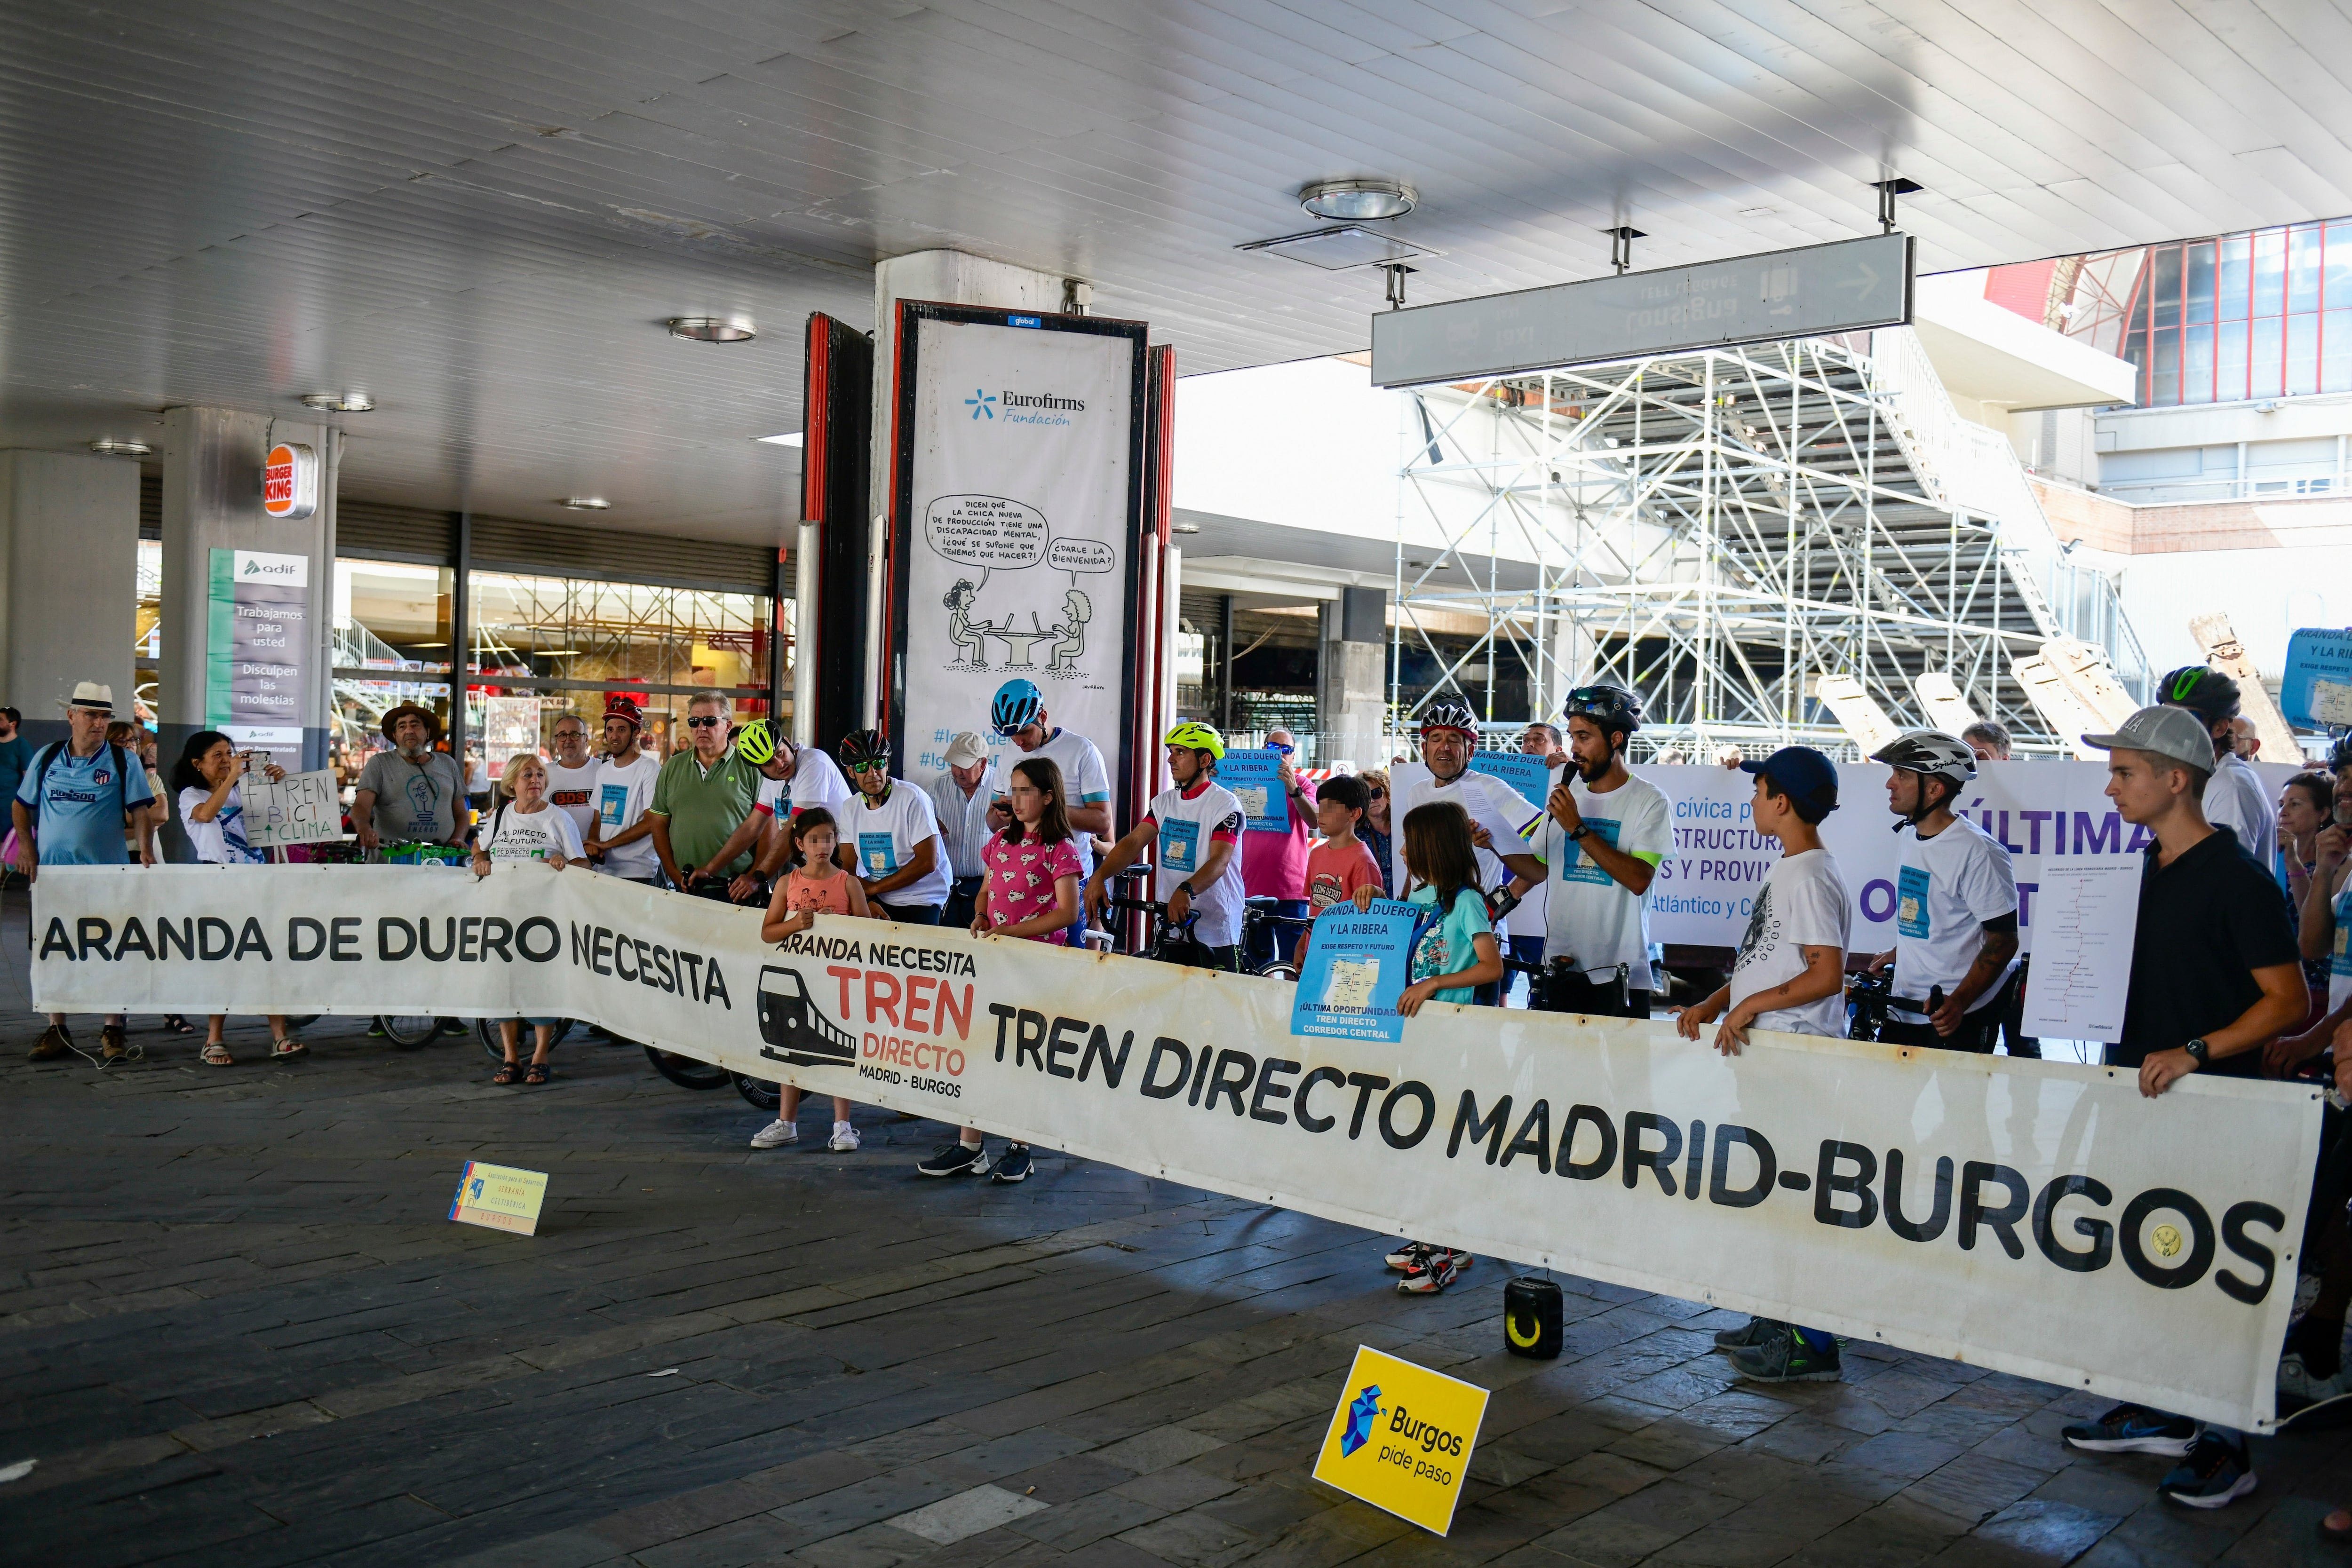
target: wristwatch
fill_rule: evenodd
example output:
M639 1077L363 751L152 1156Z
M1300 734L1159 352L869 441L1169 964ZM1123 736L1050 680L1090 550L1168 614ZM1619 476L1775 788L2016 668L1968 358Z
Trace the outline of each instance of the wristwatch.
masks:
M1593 831L1588 823L1580 822L1577 828L1569 832L1567 836L1570 841L1580 841L1583 837L1589 836Z
M2200 1037L2189 1040L2183 1048L2186 1052L2200 1068L2210 1064L2210 1048L2206 1040Z
M1175 891L1183 893L1188 898L1197 897L1197 893L1189 879L1179 883Z

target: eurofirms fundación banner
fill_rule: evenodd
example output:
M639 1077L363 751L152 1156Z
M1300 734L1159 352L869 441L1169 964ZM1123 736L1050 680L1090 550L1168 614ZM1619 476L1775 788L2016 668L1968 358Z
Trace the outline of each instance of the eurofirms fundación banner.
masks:
M1757 831L1751 820L1754 776L1717 766L1643 766L1630 770L1663 790L1670 803L1675 849L1659 867L1648 896L1652 939L1658 943L1738 947L1763 879L1780 852L1777 842ZM2108 774L2102 763L2040 760L1983 764L1957 809L2010 850L2019 890L2021 946L2032 950L2034 904L2045 862L2052 857L2137 852L2150 841L2145 830L2127 824L2103 793ZM1840 807L1821 824L1824 846L1837 861L1852 901L1851 939L1855 951L1884 951L1894 946L1901 844L1888 803L1885 764L1839 764ZM2257 765L2273 793L2295 768ZM1400 789L1422 765L1411 762L1392 770Z
M1001 764L1013 759L987 724L992 697L1004 681L1024 677L1041 688L1052 722L1094 739L1116 780L1131 660L1130 581L1139 501L1138 391L1145 345L1141 325L1077 318L999 314L1006 324L915 314L899 327L914 342L898 439L908 444L896 492L903 600L893 610L898 664L892 677L901 753L896 771L925 788L944 770L947 741L964 729L988 737Z
M760 915L574 870L515 865L491 873L361 867L45 868L34 890L32 990L41 1010L568 1015L730 1070L937 1119L1333 1219L1811 1325L2251 1428L2267 1427L2322 1110L2308 1088L2193 1076L2150 1102L2126 1071L1761 1033L1735 1059L1676 1037L1672 1025L1429 1004L1390 1040L1294 1034L1292 988L1283 982L832 915L779 948L759 943Z

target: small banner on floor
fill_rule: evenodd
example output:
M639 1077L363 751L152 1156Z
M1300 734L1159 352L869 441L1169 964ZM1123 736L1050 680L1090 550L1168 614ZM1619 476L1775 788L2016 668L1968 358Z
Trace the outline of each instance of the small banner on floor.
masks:
M1366 1346L1359 1347L1314 1469L1314 1478L1443 1537L1449 1532L1489 1396L1488 1390Z
M401 867L45 867L34 889L32 989L37 1009L69 1012L565 1015L722 1066L1360 1226L1761 1314L2251 1428L2268 1428L2323 1107L2312 1088L2194 1075L2151 1102L2128 1071L1761 1033L1735 1059L1677 1038L1672 1025L1428 1004L1391 1041L1297 1034L1285 982L833 915L777 948L759 942L760 915L572 869L514 863L486 878Z

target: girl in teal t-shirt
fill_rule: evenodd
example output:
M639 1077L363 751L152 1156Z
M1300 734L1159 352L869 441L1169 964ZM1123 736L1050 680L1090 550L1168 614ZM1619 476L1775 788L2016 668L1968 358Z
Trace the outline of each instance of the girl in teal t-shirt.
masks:
M1460 806L1451 802L1433 802L1415 808L1404 820L1404 858L1409 879L1414 884L1407 901L1435 912L1415 936L1408 985L1398 1002L1399 1014L1410 1018L1429 999L1463 1004L1475 1002L1477 988L1499 982L1505 971L1484 898L1475 883L1476 862L1469 820Z

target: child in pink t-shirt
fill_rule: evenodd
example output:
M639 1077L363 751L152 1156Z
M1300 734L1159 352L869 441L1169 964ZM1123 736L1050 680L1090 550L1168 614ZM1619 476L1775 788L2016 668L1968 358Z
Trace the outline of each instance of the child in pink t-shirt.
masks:
M1082 868L1067 813L1061 768L1050 758L1033 755L1013 763L1006 798L1013 821L988 839L982 854L987 875L971 929L975 936L1010 937L1066 946L1078 914L1078 886ZM986 1172L994 1184L1024 1181L1034 1168L1028 1145L1009 1142L992 1166L985 1157L982 1128L961 1127L958 1144L944 1145L917 1166L921 1175L943 1176Z
M1382 896L1382 883L1377 862L1355 830L1370 803L1369 790L1360 779L1339 775L1325 781L1317 794L1318 826L1324 837L1307 851L1303 889L1311 918L1319 918L1326 910L1340 904L1361 904L1358 890L1369 888L1373 897ZM1293 960L1302 966L1314 932L1311 924L1300 937Z
M803 810L791 820L787 876L777 882L761 929L763 941L773 944L814 927L819 914L856 917L873 917L860 883L834 862L839 829L827 810L817 808ZM761 1150L797 1143L796 1119L802 1091L794 1085L781 1084L778 1119L754 1135L751 1146ZM835 1095L835 1124L827 1147L831 1152L855 1152L861 1139L851 1120L852 1101Z

